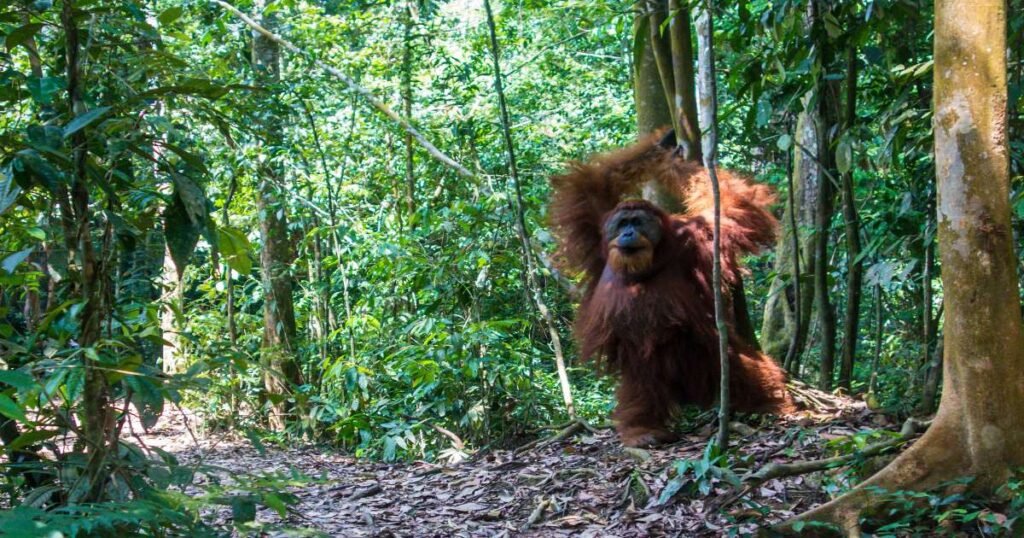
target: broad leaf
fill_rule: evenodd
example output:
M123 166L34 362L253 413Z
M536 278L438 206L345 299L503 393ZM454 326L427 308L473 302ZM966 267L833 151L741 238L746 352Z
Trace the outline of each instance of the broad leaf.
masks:
M10 173L9 169L0 170L0 216L16 201L21 191L20 187L13 182L13 177Z
M5 43L7 49L12 49L21 44L36 34L43 26L41 23L31 23L30 24L26 24L12 31L6 36Z
M172 23L182 15L184 11L183 7L179 6L173 6L163 11L157 18L159 22L162 26L166 26Z
M16 270L17 266L27 259L34 249L34 247L30 247L10 255L0 262L0 266L9 274L13 274Z
M234 270L240 274L246 275L251 272L253 263L250 255L251 249L251 245L247 237L241 231L234 228L221 226L217 228L218 242L220 252L227 264Z
M16 420L22 423L26 423L30 422L23 409L12 399L8 395L0 393L0 414L12 419Z
M76 117L64 127L64 131L63 136L66 138L87 126L105 114L111 107L107 106L105 107L99 107L86 112Z
M852 162L852 145L848 136L842 136L838 142L836 150L836 163L838 171L842 174L846 174L851 170Z
M181 278L188 261L198 241L200 233L199 229L190 217L184 203L176 189L171 204L164 210L164 231L169 252L176 269L178 278Z

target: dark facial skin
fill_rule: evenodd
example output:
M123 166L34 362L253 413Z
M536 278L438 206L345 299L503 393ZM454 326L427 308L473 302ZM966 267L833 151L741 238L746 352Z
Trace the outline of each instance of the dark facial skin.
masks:
M608 239L608 263L612 270L621 275L631 277L644 274L651 268L654 260L654 251L662 236L662 224L658 216L645 209L637 208L623 208L612 215L605 223L605 235Z
M656 217L646 210L623 210L613 215L606 224L606 235L609 239L610 244L626 254L647 248L654 248L661 239L661 224Z

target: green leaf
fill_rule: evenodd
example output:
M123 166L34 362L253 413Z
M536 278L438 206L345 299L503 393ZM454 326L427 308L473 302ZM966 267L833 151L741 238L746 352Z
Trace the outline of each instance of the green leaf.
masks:
M792 145L792 137L788 134L782 134L777 141L777 147L782 151L788 151Z
M188 176L172 171L171 176L176 188L175 193L182 202L188 217L196 230L204 236L214 250L218 249L219 241L216 232L216 226L210 216L210 205L202 188Z
M15 171L19 173L19 183L26 187L36 184L44 186L51 192L56 192L59 183L65 183L62 172L45 159L36 150L22 150L17 153L15 163Z
M38 32L43 26L41 23L29 23L31 24L26 24L14 30L7 35L5 40L5 44L8 49L12 49L28 40Z
M19 251L5 258L0 264L0 265L7 273L12 274L14 273L18 265L28 258L34 249L34 247L29 247L29 248Z
M234 497L231 501L232 514L235 524L243 523L247 523L255 520L256 514L256 505L253 498L247 496L245 497Z
M84 128L105 114L112 107L106 106L104 107L98 107L92 110L86 112L76 117L64 127L63 137L67 138L76 132Z
M34 101L41 105L52 105L54 101L54 96L65 87L65 85L63 77L38 77L32 76L27 79L26 84L29 91Z
M16 201L21 191L20 187L14 183L13 176L8 169L4 169L0 174L0 203L0 216Z
M20 371L14 370L2 370L0 373L0 382L15 388L21 392L27 392L37 387L35 379L30 375Z
M223 257L230 268L243 275L247 275L251 272L253 263L250 255L251 249L251 245L247 237L239 230L229 227L222 226L217 228L218 242L218 246Z
M161 26L166 26L172 23L179 18L180 18L184 11L183 7L179 6L173 6L163 11L157 18L157 19Z
M181 278L188 261L198 241L200 231L188 214L185 204L179 195L179 191L175 190L171 204L164 210L164 231L170 255L177 271L177 277Z
M8 395L0 393L0 413L7 417L18 421L22 423L28 423L30 422L23 409L12 399Z
M31 430L22 434L11 443L5 447L8 452L12 452L28 446L30 446L55 436L58 434L58 430Z

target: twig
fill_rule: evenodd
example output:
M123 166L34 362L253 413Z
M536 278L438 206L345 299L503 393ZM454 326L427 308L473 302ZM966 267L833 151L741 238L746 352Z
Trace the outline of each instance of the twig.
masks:
M513 452L513 457L534 448L540 448L551 444L556 443L584 430L586 430L592 433L596 433L596 429L592 426L582 419L577 419L570 422L555 435L545 438L540 438L530 442L517 448Z
M382 487L378 482L368 487L358 490L357 490L347 497L347 501L351 502L382 493Z
M549 498L542 497L535 508L531 513L526 522L520 529L522 531L528 530L530 526L540 521L546 511L554 505L553 501Z

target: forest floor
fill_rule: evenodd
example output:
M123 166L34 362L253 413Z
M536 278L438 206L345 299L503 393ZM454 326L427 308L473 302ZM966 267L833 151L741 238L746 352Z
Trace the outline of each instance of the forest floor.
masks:
M521 450L491 451L452 467L424 462L384 463L364 460L312 446L294 448L254 447L248 440L216 434L198 435L185 425L195 422L179 413L168 413L155 428L139 438L147 445L175 453L181 463L199 466L199 484L212 478L228 484L242 476L257 478L268 474L286 477L297 471L314 479L289 489L298 499L283 522L276 511L261 508L256 520L277 529L306 529L314 534L349 537L436 536L588 536L613 537L746 535L828 500L825 491L845 478L835 470L768 480L738 496L735 489L713 469L698 465L685 472L682 490L665 503L658 503L680 460L700 461L713 428L710 422L674 444L650 450L623 449L612 429L584 430ZM861 402L819 393L814 411L790 417L745 417L734 429L733 444L743 456L730 471L742 475L767 463L814 459L836 454L835 442L862 431L899 428L885 416L871 411ZM209 515L219 523L227 523L232 513L227 509ZM285 530L267 532L264 536L293 535Z

